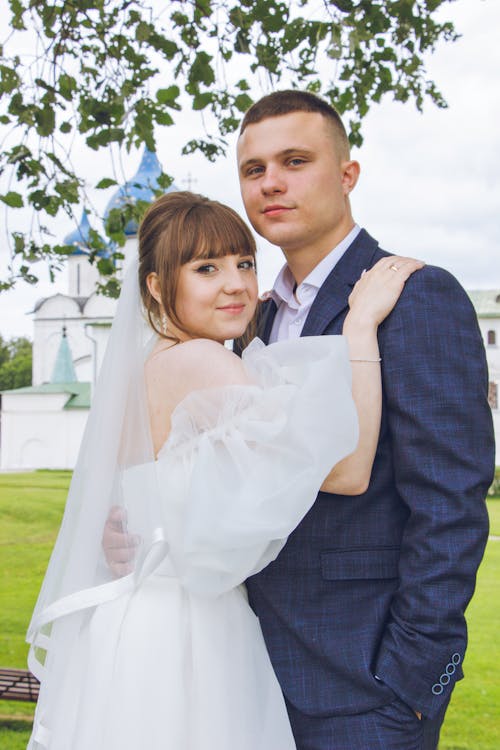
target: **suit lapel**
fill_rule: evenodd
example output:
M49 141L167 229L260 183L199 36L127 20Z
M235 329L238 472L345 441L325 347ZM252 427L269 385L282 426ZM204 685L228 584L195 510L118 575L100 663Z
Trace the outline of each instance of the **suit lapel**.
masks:
M378 252L378 244L363 228L324 282L319 291L310 310L302 331L302 336L322 335L332 323L348 306L348 298L355 284L364 269L370 268L382 253Z
M262 303L259 315L258 329L260 337L265 344L268 344L271 333L272 327L277 310L277 307L273 299L269 299Z

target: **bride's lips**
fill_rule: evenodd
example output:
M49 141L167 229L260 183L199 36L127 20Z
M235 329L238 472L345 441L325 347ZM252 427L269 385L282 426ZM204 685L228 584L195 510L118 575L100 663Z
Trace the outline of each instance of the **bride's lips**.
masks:
M292 210L292 207L286 206L279 204L274 204L267 206L263 209L262 213L267 216L276 216Z
M245 308L245 304L229 304L231 305L221 306L216 309L232 314L238 314L242 312Z

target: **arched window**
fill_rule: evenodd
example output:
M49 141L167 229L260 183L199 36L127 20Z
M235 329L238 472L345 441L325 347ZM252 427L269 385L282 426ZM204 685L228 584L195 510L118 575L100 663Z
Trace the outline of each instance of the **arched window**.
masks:
M488 398L489 404L492 410L498 409L498 387L497 383L490 381L488 387Z
M491 346L495 346L496 344L496 331L494 330L488 330L487 335L487 345Z

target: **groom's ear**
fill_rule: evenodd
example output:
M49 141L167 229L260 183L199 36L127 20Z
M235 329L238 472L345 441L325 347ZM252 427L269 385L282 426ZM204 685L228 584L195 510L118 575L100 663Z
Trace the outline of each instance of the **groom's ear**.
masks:
M342 162L341 166L342 182L345 197L348 197L350 193L355 187L359 178L361 169L358 161L354 160L348 160Z
M146 281L148 289L151 295L160 306L161 304L161 292L160 281L157 272L152 272L147 276Z

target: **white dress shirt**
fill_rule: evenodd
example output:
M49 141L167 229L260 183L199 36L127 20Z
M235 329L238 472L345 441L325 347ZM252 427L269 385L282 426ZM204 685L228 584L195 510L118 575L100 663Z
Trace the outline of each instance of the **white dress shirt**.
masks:
M287 264L280 270L270 294L278 309L274 319L270 337L270 343L280 340L298 338L301 334L307 316L320 288L340 259L360 232L360 227L356 224L345 238L324 258L317 265L295 290L295 281Z

